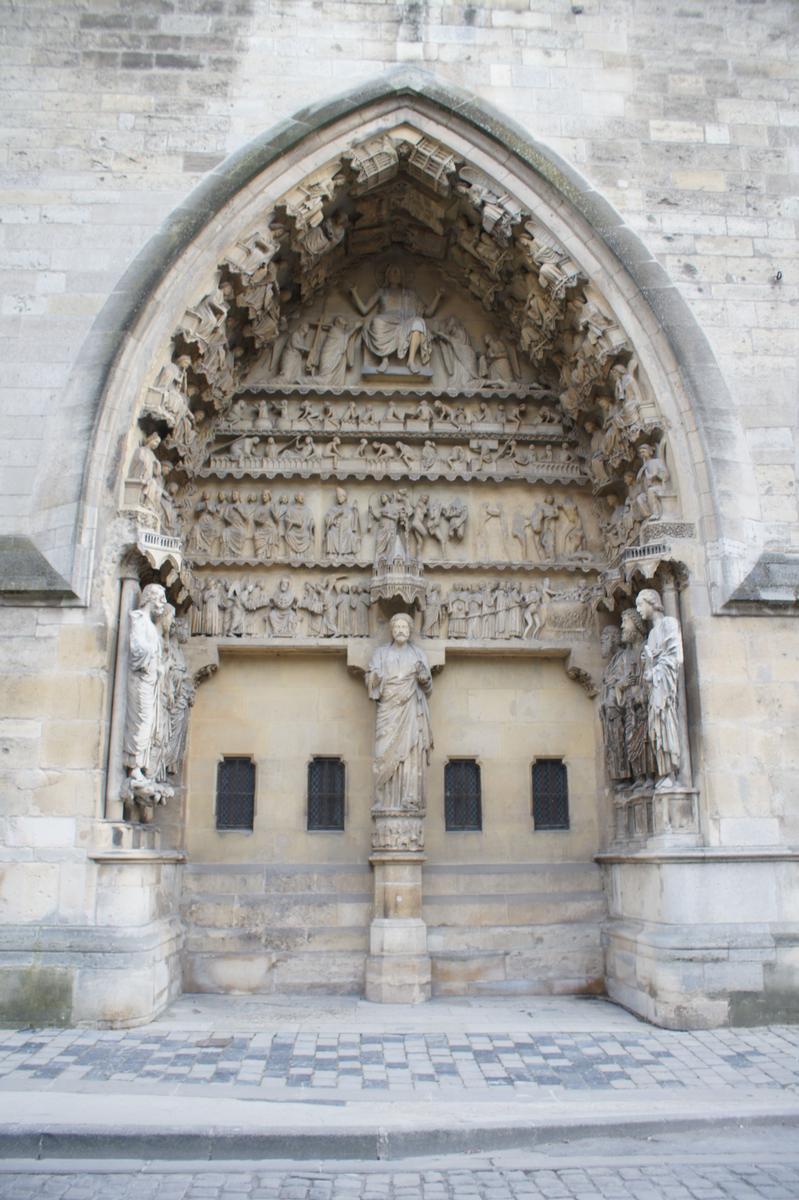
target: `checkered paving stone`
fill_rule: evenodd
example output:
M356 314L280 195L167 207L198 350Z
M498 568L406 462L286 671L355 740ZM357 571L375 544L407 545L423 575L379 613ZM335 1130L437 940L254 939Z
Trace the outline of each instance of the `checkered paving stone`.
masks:
M799 1089L799 1031L786 1026L767 1029L686 1033L659 1030L625 1035L593 1034L478 1034L338 1035L290 1034L202 1035L186 1032L47 1030L0 1031L0 1083L7 1089L28 1081L60 1080L62 1084L139 1081L155 1085L176 1083L300 1089L353 1089L383 1091L399 1088L448 1088L679 1089L687 1087Z
M217 1170L194 1174L190 1173L13 1173L0 1175L0 1200L467 1200L647 1200L795 1200L799 1193L799 1160L785 1163L738 1166L727 1164L698 1165L667 1162L658 1165L582 1166L545 1170L472 1170L356 1172L328 1172L323 1169L274 1172Z

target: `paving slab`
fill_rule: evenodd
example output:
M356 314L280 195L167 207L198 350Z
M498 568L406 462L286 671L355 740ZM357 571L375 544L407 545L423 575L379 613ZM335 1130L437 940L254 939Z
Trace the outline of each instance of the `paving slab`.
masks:
M0 1031L0 1155L41 1160L63 1157L202 1159L260 1158L392 1160L411 1155L541 1147L599 1137L650 1137L665 1129L708 1133L743 1128L782 1128L795 1141L799 1127L799 1028L787 1027L688 1032L657 1030L609 1003L560 998L434 1002L414 1008L374 1005L355 999L184 997L160 1021L132 1030L30 1029Z

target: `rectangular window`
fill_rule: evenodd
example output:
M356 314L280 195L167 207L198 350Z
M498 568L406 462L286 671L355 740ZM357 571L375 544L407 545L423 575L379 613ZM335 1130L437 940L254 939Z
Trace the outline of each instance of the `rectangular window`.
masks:
M308 764L307 827L309 831L344 831L345 765L339 757L321 757L317 756Z
M532 766L533 821L535 830L569 829L568 788L566 767L562 759L538 759Z
M249 756L225 756L217 769L216 813L216 830L252 830L254 818L255 774L255 765Z
M482 827L480 766L474 759L452 759L445 765L445 827L447 831L481 831Z

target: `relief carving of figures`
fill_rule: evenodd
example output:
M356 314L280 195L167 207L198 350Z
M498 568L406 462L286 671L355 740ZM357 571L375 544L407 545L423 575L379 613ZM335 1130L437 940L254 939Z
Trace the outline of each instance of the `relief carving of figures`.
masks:
M578 267L569 257L565 249L529 221L525 226L526 233L520 239L520 243L538 269L538 277L541 287L561 299L565 294L566 290L577 285L583 277Z
M681 755L679 727L679 677L683 658L681 632L678 621L665 615L660 595L652 589L644 589L637 595L636 608L641 618L652 625L642 652L644 681L647 688L649 741L655 758L657 779L656 791L676 787L680 769Z
M606 664L603 675L600 697L600 717L603 730L606 766L609 779L615 783L628 780L630 776L630 766L627 753L624 694L622 688L629 666L626 648L621 645L620 629L614 625L608 625L603 629L601 637L601 651Z
M427 586L425 592L422 613L422 636L434 638L440 636L443 611L444 607L440 585L434 583Z
M358 556L361 548L361 519L357 501L349 501L346 488L338 487L335 494L335 501L325 513L323 525L323 552L328 557L339 557Z
M390 621L392 643L378 647L371 659L365 680L369 697L377 702L374 766L374 810L424 813L426 805L426 773L433 741L428 702L432 689L431 671L424 652L410 641L412 622L408 614L398 613Z
M390 357L395 356L402 361L406 360L411 373L430 363L431 351L430 332L425 318L433 315L443 294L440 290L430 303L425 305L414 290L403 285L403 276L400 267L392 265L387 268L384 286L378 290L364 303L356 288L351 289L351 296L359 312L365 319L361 333L364 344L380 361L380 370L386 370Z

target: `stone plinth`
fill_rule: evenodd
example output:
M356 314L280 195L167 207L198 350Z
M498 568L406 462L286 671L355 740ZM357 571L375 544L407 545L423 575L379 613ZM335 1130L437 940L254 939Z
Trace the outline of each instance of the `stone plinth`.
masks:
M431 994L431 961L427 951L427 928L421 916L422 894L422 866L425 855L399 852L384 852L371 855L375 892L374 915L370 929L370 952L366 966L366 998L372 1002L415 1004L429 999Z

